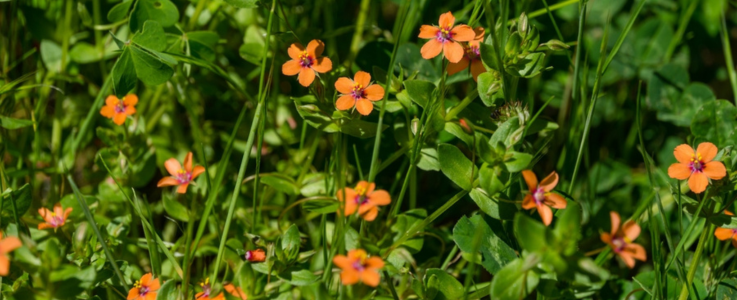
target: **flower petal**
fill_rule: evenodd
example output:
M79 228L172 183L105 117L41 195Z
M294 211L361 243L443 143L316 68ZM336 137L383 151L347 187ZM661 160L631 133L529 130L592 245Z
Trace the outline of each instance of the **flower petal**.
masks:
M288 49L288 54L291 59L299 61L300 57L300 56L305 49L303 45L299 43L292 43Z
M678 163L673 163L668 169L668 173L669 177L679 180L683 180L688 179L691 175L692 172L690 166L684 163L676 162Z
M339 97L337 101L336 102L336 108L341 111L346 110L352 109L355 105L355 100L353 96L349 95L344 95L340 97Z
M299 61L297 60L289 60L282 65L282 72L284 75L291 76L299 74L299 73L303 68Z
M479 75L484 73L486 70L481 60L479 59L474 59L471 63L471 68L470 68L472 76L475 81L479 81L477 79Z
M376 190L369 195L368 200L371 204L379 206L383 206L387 205L391 203L391 198L388 192L384 190Z
M712 161L705 163L705 164L703 168L703 173L708 177L713 180L718 180L724 178L726 175L726 169L722 162L716 161Z
M622 230L624 235L628 238L630 242L634 241L639 235L641 231L641 229L639 225L633 220L627 220L622 226Z
M418 36L419 38L426 39L436 38L438 33L440 29L434 26L426 25L422 25L420 29L420 32Z
M352 285L358 283L359 279L359 273L355 269L351 268L347 269L344 269L341 273L340 278L341 276L341 281L343 285Z
M421 49L421 54L424 59L431 59L437 56L443 49L443 44L436 39L432 39L425 43Z
M600 234L600 238L602 241L603 242L607 244L611 244L611 239L612 239L610 234L605 232Z
M42 207L43 208L39 208L38 212L47 223L52 221L52 211L46 208Z
M623 251L620 252L616 254L624 261L624 262L627 266L627 267L631 269L634 268L635 263L634 258L633 258L631 253Z
M133 106L137 105L138 101L139 100L137 95L133 94L129 94L125 96L124 95L123 102L125 106Z
M439 26L442 28L452 28L455 22L455 19L453 15L450 11L448 11L440 16L439 19Z
M113 106L105 106L101 108L100 114L103 116L107 118L112 118L115 114L115 110Z
M457 25L459 26L455 26L451 31L453 41L460 41L465 42L472 41L476 38L477 34L476 33L470 26L466 25Z
M366 270L362 272L361 273L361 279L363 283L369 286L373 287L377 287L380 282L380 276L378 272L370 270Z
M447 67L447 71L449 75L453 75L461 71L463 71L467 69L470 62L468 58L464 56L459 62L455 63L450 63Z
M140 282L142 286L148 286L150 282L152 279L152 274L150 273L146 273L148 274L145 274L141 277Z
M195 166L192 171L192 180L193 180L198 177L198 176L204 172L205 172L205 168L202 166Z
M5 255L0 255L0 276L4 276L8 275L9 271L9 267L10 263L9 258Z
M463 48L459 43L451 41L447 41L443 43L443 49L445 57L448 61L452 63L456 63L460 61L464 56L465 52Z
M379 269L383 268L385 264L383 260L379 257L373 256L366 260L366 268L369 269Z
M567 205L567 200L562 196L556 193L551 192L545 196L546 200L546 204L556 209L565 209Z
M316 59L316 64L312 65L312 69L320 73L326 73L332 70L332 61L327 57L321 57Z
M678 162L685 163L690 163L694 156L695 152L691 146L686 144L681 144L674 149L674 155Z
M714 233L716 238L723 241L729 239L731 239L733 237L734 233L732 229L723 228L719 227L721 228L717 228ZM2 252L1 250L0 253Z
M125 115L129 116L135 114L137 110L136 109L135 107L131 106L126 106L124 113Z
M190 172L192 171L192 164L193 154L192 152L188 152L184 159L183 166L185 170L185 171Z
M354 85L354 81L347 77L341 77L336 80L335 85L336 90L341 94L348 94L352 93Z
M359 211L359 215L365 220L370 222L375 220L378 215L378 211L379 211L378 207L371 205L370 205L368 209L363 213ZM362 205L361 207L366 207L366 205Z
M299 83L303 86L305 87L309 87L312 83L316 77L315 72L313 69L303 69L299 74L298 79Z
M527 185L529 190L532 192L538 187L538 181L536 176L533 171L529 170L524 170L523 169L522 174Z
M527 194L524 199L522 203L522 208L526 210L528 210L536 207L536 204L531 194Z
M130 289L127 298L127 300L136 300L139 296L139 289L134 287Z
M355 213L356 208L355 197L358 195L354 189L346 187L342 190L336 193L336 197L340 201L345 203L345 212L346 216ZM344 200L344 196L345 194L345 199L349 200Z
M10 252L22 246L20 239L16 237L10 236L0 241L0 255Z
M473 41L478 43L483 41L485 33L485 29L482 27L477 27L473 29L473 30L475 34Z
M550 207L546 205L537 205L537 210L543 222L546 226L550 225L552 221L553 215L552 211Z
M333 264L342 269L349 269L353 267L353 264L354 260L347 257L343 255L335 255L333 258Z
M384 98L385 92L384 88L378 84L372 84L365 88L364 91L365 97L369 100L374 101L378 101Z
M718 148L712 143L708 142L704 142L699 144L696 151L697 155L701 155L701 161L705 163L707 163L713 160L716 156L718 152Z
M539 185L543 188L545 192L549 192L553 190L557 184L559 179L558 174L554 171L553 171L546 177L541 181Z
M309 55L315 58L321 56L324 50L324 43L320 40L311 40L308 44L306 50Z
M182 168L180 163L179 162L179 161L174 158L169 158L165 163L165 167L169 174L173 176L177 176L179 172Z
M113 106L113 107L118 105L120 101L115 95L110 95L106 98L105 102L107 106Z
M631 244L628 244L624 247L623 252L625 252L630 253L632 257L638 260L642 261L646 261L647 258L646 251L641 245L633 243L629 243Z
M698 194L704 192L706 188L708 185L708 180L706 176L701 172L694 172L691 176L688 181L689 188L695 193Z
M157 186L158 187L174 186L179 185L179 181L176 179L172 177L167 176L158 181Z
M161 285L160 286L160 282L158 278L151 280L148 285L150 291L154 292L159 290Z
M113 122L119 126L124 124L127 117L128 116L124 113L115 113L113 117Z
M365 116L369 115L371 113L373 109L373 103L369 100L364 99L360 99L356 101L356 108L360 114L361 114Z
M371 75L368 73L363 71L359 71L355 73L354 78L354 82L360 85L361 85L362 88L367 88L370 83L371 79Z
M183 183L185 184L181 184L177 189L177 193L182 194L186 194L189 183Z
M611 228L610 230L611 236L615 236L619 230L620 229L621 219L620 215L615 211L611 211L610 214L611 224Z
M73 210L73 208L69 207L65 209L63 215L63 221L65 222Z

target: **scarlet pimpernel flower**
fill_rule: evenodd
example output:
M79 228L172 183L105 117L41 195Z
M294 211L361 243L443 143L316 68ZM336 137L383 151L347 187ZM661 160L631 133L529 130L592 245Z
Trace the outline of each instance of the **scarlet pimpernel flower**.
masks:
M201 166L195 166L193 169L192 162L192 152L189 152L184 159L184 168L176 159L172 158L168 159L165 163L165 168L171 176L165 177L160 180L157 185L158 187L173 186L177 186L178 184L177 192L181 194L186 193L189 184L206 170Z
M282 74L289 76L298 75L298 81L302 86L307 87L311 85L314 80L317 73L324 73L329 72L332 68L332 61L326 57L320 57L324 49L324 43L319 40L311 40L305 49L300 43L291 44L288 50L288 54L291 59L283 64L282 69Z
M247 300L247 296L245 292L239 287L236 287L232 284L227 284L222 287L227 291L225 292L227 292L233 296L242 300Z
M16 237L10 236L2 238L4 234L0 233L0 276L4 276L8 275L10 266L10 261L7 255L10 252L20 247L22 242Z
M375 183L369 183L366 181L361 181L356 185L355 189L347 187L337 192L337 198L342 202L344 202L344 212L346 216L351 215L357 211L362 218L367 221L373 221L378 214L378 206L384 206L391 203L391 198L388 192L384 190L375 190Z
M551 208L562 209L566 208L567 202L565 198L558 194L552 192L558 182L558 174L554 171L539 183L535 174L529 170L523 170L522 174L529 189L529 194L525 196L521 207L527 210L536 208L543 222L546 226L552 223L553 213Z
M722 162L714 161L719 149L714 144L707 142L699 144L695 152L692 147L686 144L682 144L676 147L674 151L674 155L678 162L671 165L668 170L668 175L672 178L680 180L684 180L688 179L688 184L691 191L698 194L704 192L709 183L709 179L714 180L722 179L726 174L726 169Z
M601 240L606 243L611 247L615 254L619 256L629 268L633 268L635 264L635 259L642 261L646 261L646 250L640 245L632 242L639 236L641 229L639 225L631 219L627 221L620 227L620 215L615 211L610 212L611 222L611 233L601 233Z
M44 223L40 223L37 228L40 230L51 228L56 229L64 225L69 215L73 209L69 208L63 209L61 205L57 203L52 210L45 208L40 208L38 211L44 220Z
M729 240L731 240L732 245L737 248L737 229L719 227L719 228L716 229L714 233L716 238L722 241ZM734 214L733 213L729 211L725 211L724 213L729 216L733 216Z
M484 36L484 28L478 27L474 29L475 36L474 40L461 44L464 50L464 54L460 61L456 63L450 63L447 68L448 74L452 75L469 68L473 78L476 82L479 75L486 71L480 57L480 43L483 42Z
M212 290L211 286L209 282L209 278L206 278L205 281L200 283L201 289L202 287L202 292L200 292L195 295L195 299L200 300L225 300L224 294L221 291L218 295L214 296L211 296Z
M385 265L381 258L373 256L369 257L363 249L355 249L348 251L347 256L341 255L336 255L333 259L333 263L337 266L342 269L341 275L341 281L343 285L352 285L358 283L359 281L369 286L374 287L378 286L380 279L379 270Z
M135 282L133 288L131 288L127 297L127 300L155 300L157 296L158 291L160 288L160 284L159 279L154 279L151 273L147 273L141 277L141 279Z
M373 105L372 101L377 101L382 99L385 93L384 88L377 84L371 84L371 76L368 72L358 71L355 75L353 80L347 77L340 77L335 83L336 90L342 94L335 103L338 110L348 110L355 107L361 115L369 115L373 109Z
M245 259L249 261L250 262L262 262L266 260L266 254L264 250L262 249L253 249L255 250L250 250L246 252L245 257Z
M128 116L130 116L136 113L136 109L135 106L138 102L138 97L134 94L129 94L120 99L114 95L111 95L106 98L106 104L101 108L100 114L105 117L112 119L115 124L119 125L123 125Z
M451 12L447 12L440 16L438 26L422 25L420 31L419 38L430 39L421 49L421 54L424 59L432 59L442 52L450 63L457 63L463 58L465 51L459 42L468 42L473 40L476 36L473 29L467 25L460 25L454 26L455 22L455 18Z

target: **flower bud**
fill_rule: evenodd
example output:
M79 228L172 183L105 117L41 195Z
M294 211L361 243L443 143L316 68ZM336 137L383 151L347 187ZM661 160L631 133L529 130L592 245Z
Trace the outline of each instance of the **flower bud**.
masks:
M547 42L548 43L542 44L551 50L557 51L564 50L565 50L571 47L570 46L558 40L554 39L551 40Z
M523 11L519 18L518 23L518 30L521 37L525 38L527 34L528 26L528 19L525 13Z
M266 252L262 249L253 249L255 250L250 250L246 252L245 257L246 260L253 263L254 262L261 262L265 261L266 257Z

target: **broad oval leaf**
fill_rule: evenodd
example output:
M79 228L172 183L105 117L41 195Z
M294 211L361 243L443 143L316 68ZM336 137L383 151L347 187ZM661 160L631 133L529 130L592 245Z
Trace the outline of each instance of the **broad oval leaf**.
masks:
M438 147L438 159L440 164L440 168L443 173L457 185L463 189L469 191L471 190L474 179L478 174L476 166L455 146L448 144L440 144Z

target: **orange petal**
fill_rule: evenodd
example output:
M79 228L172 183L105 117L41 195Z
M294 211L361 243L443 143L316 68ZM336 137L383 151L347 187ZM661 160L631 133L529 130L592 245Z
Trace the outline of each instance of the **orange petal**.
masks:
M179 181L177 179L168 176L163 178L157 183L157 187L174 186L179 185Z
M450 11L448 11L440 16L439 21L439 26L442 28L452 28L455 22L455 19L453 15Z
M688 181L689 188L695 193L698 194L704 192L706 188L708 185L708 181L707 176L700 172L694 172L691 176Z
M368 207L368 209L365 213L361 213L359 209L359 215L365 220L370 222L371 221L375 220L378 215L378 211L379 211L377 207L372 205L363 205L360 207Z
M565 209L567 205L567 200L562 196L558 194L554 193L550 193L545 196L546 200L546 204L556 209Z
M385 264L383 260L379 257L373 256L366 260L366 268L371 269L379 269L383 268Z
M692 172L690 166L684 163L676 162L678 163L673 163L668 169L668 173L669 177L680 180L684 180L689 178L690 177Z
M634 268L635 263L634 258L633 258L631 253L623 251L616 254L624 261L628 268L632 269L633 268Z
M150 291L154 292L159 290L161 285L159 279L154 279L150 281L148 285Z
M391 203L391 199L389 194L387 191L383 190L377 190L369 194L368 200L371 204L379 206L383 206L387 205Z
M320 73L326 73L332 70L332 62L329 58L325 57L321 57L316 59L316 64L312 65L312 69Z
M705 163L712 161L716 156L718 152L718 148L712 143L708 142L704 142L699 144L696 151L697 155L701 154L701 161Z
M353 262L355 261L343 255L335 255L333 258L333 264L342 269L349 269L353 267Z
M450 63L447 67L447 71L449 75L453 75L461 71L463 71L467 68L469 64L469 60L468 58L464 56L459 62L455 63Z
M370 74L366 72L362 71L359 71L355 73L354 78L354 82L361 85L362 87L366 88L370 84L371 78Z
M559 179L558 174L554 171L553 171L546 177L541 181L539 185L542 187L545 192L549 192L553 190L557 184Z
M73 210L73 208L69 207L64 210L63 219L65 221Z
M473 29L473 30L475 34L473 41L478 42L483 42L484 37L485 33L485 29L482 27L477 27Z
M100 114L103 116L107 118L112 118L115 114L115 110L113 106L105 106L101 108Z
M466 42L471 41L475 39L477 35L471 27L467 25L457 25L459 26L455 26L451 31L453 41L459 41Z
M734 233L732 229L723 228L719 227L721 228L717 228L714 233L716 238L723 241L729 239L731 239L733 237Z
M139 289L134 287L130 289L127 298L127 300L136 300L139 296Z
M125 106L133 106L137 105L138 101L139 100L137 95L133 94L128 94L123 98L123 102Z
M374 192L376 186L375 183L369 183L366 181L360 181L359 184L364 184L366 191L366 195L373 193L373 190Z
M355 106L355 102L356 102L353 96L351 95L344 95L340 97L339 97L336 103L336 108L339 110L347 110L351 109Z
M384 88L378 84L373 84L371 85L370 85L364 89L364 93L367 99L373 101L377 101L383 99L385 92Z
M173 176L177 176L179 172L182 168L180 162L173 158L171 158L166 161L165 162L165 167L169 174Z
M425 43L423 47L421 49L421 54L424 59L431 59L437 56L443 49L443 44L435 39L432 39Z
M378 272L369 270L364 270L361 274L361 281L365 284L369 286L374 287L378 286L380 282L380 276Z
M624 235L628 238L630 242L634 241L639 235L641 231L640 227L636 222L632 220L627 220L622 226L622 230Z
M58 203L54 205L53 209L54 213L58 216L63 216L64 211L60 204L61 203Z
M188 152L184 159L183 166L185 170L185 171L190 172L192 171L192 164L193 154L192 152Z
M338 192L336 196L339 200L340 201L344 202L345 207L344 209L346 216L353 214L356 210L356 204L355 200L354 200L357 195L357 193L352 189L347 187L340 191ZM344 201L343 195L345 194L345 198L348 201Z
M550 207L546 205L537 205L537 210L543 222L546 226L550 225L552 221L553 215L552 211Z
M118 105L120 101L115 95L109 95L106 99L105 101L107 106L113 106L113 107Z
M38 226L38 230L42 230L51 228L55 228L54 227L47 223L39 223Z
M245 292L240 287L236 287L232 284L228 284L224 286L225 290L232 295L242 300L247 300L247 296Z
M324 50L324 43L320 40L311 40L308 44L306 50L309 55L315 58L321 56Z
M436 38L438 33L440 29L434 26L426 25L422 25L420 29L420 32L418 36L419 38L426 39Z
M351 94L353 90L354 84L353 80L347 77L341 77L336 80L335 85L336 90L341 94Z
M315 72L314 70L310 69L303 69L299 74L298 79L299 83L303 86L305 87L309 87L312 83L316 77Z
M724 178L726 175L726 169L722 162L716 161L710 161L710 162L704 164L703 171L704 175L714 180L718 180Z
M288 49L288 54L291 59L299 61L301 53L306 49L299 43L292 43Z
M10 263L9 258L5 255L0 255L0 276L4 276L8 275L9 271L9 267Z
M181 184L177 189L177 193L181 194L185 194L187 190L189 183L183 183L185 184Z
M373 109L373 103L369 100L364 99L360 99L356 101L356 108L360 114L361 114L365 116L369 115L371 113Z
M611 210L610 215L611 223L611 227L610 231L612 236L615 236L617 232L618 232L620 227L621 221L620 215L616 212Z
M538 187L538 181L535 174L530 170L524 170L523 169L522 174L527 185L529 190L532 192Z
M148 274L145 274L141 277L140 282L142 286L148 286L152 279L152 274L150 273L146 273Z
M204 172L205 172L205 168L201 166L196 166L193 168L192 175L192 180L193 180L198 177L198 176Z
M674 149L674 155L678 162L685 163L690 163L692 158L693 158L695 153L692 147L686 144L681 144Z
M737 239L734 239L733 237L732 241L732 245L736 248L737 248Z
M630 243L625 246L623 250L625 252L630 253L632 257L638 260L642 261L646 261L646 251L642 246L638 244Z
M352 285L358 283L359 279L359 273L355 269L351 268L347 269L344 269L341 273L341 281L343 285Z
M282 65L282 73L285 75L290 76L297 75L302 70L302 66L298 60L289 60Z
M45 221L46 222L51 222L52 218L52 211L46 208L42 208L44 207L40 208L39 209L38 211L39 213Z
M527 194L524 199L522 203L522 208L526 210L528 210L536 207L536 204L531 194Z
M124 113L115 113L113 117L113 122L119 126L124 124L127 117L128 116Z
M600 238L603 242L607 244L611 244L611 239L612 239L610 234L605 232L600 234Z
M362 259L367 256L367 254L365 250L361 249L354 249L349 251L348 250L347 256L352 259Z
M452 63L456 63L460 61L464 56L465 52L463 48L459 43L451 41L447 41L443 43L443 49L445 57L448 61Z
M126 106L124 113L124 114L128 116L132 115L136 113L136 108L132 106Z
M20 240L16 237L10 236L0 241L0 255L3 254L10 252L18 248L22 245Z
M478 59L474 59L471 63L471 73L474 80L477 81L478 76L486 71L485 67L483 65L482 61Z

